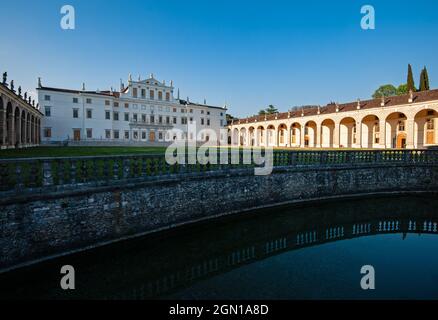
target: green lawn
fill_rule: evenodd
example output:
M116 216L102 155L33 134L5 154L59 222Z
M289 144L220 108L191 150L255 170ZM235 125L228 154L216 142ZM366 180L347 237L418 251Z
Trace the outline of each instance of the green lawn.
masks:
M47 157L69 157L92 156L102 156L140 154L164 154L167 147L36 147L34 148L0 150L0 159L15 158ZM287 148L277 147L273 150L279 150L314 151L331 150L344 151L348 150L363 151L368 149L350 149L344 148L340 149L320 148L307 148L303 149L299 148ZM241 149L252 149L250 148L240 148Z
M151 154L164 153L166 148L164 147L36 147L34 148L0 150L0 158L19 158L42 157L68 157L91 156L120 155L133 154Z

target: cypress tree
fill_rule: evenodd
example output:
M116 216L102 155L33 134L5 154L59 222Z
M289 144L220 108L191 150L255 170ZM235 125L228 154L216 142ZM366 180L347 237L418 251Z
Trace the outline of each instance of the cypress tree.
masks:
M419 91L423 91L427 90L426 87L426 86L425 69L422 69L420 76L420 84Z
M416 90L415 85L413 77L412 68L410 64L408 64L408 74L407 81L408 91L412 90L414 93Z
M427 68L425 66L424 68L424 76L425 86L425 90L430 90L429 80Z

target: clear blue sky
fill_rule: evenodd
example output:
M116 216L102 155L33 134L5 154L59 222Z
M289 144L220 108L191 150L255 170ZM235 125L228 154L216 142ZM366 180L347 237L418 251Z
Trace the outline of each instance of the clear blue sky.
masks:
M417 85L420 70L425 64L428 68L431 86L435 87L438 80L438 0L318 1L313 0L301 1L209 0L161 1L57 0L32 1L24 0L0 1L1 22L0 45L0 71L7 70L12 78L26 89L35 91L37 77L41 75L44 85L72 88L80 88L83 81L89 90L118 88L120 78L126 79L130 71L136 79L139 73L144 77L153 72L158 79L174 80L175 86L180 88L182 97L201 102L206 98L208 103L222 105L227 101L232 115L243 116L254 114L270 103L285 111L291 106L307 104L325 104L331 101L344 102L369 98L378 85L388 83L399 84L406 81L407 64L412 63ZM65 4L72 4L76 10L76 31L65 31L60 28L60 8ZM360 27L361 5L372 4L376 11L376 30L363 31Z

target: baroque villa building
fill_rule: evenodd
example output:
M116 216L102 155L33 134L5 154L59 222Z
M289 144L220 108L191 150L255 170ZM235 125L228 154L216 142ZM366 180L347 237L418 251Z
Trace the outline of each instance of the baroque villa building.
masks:
M187 139L200 142L204 141L226 139L226 131L221 133L219 129L226 129L226 107L211 106L206 104L200 104L180 99L179 94L175 99L173 81L168 85L164 82L157 81L152 74L148 79L135 81L129 76L127 87L121 82L119 91L87 91L84 84L82 90L75 90L47 87L43 86L40 78L37 87L39 102L44 115L42 127L42 142L47 143L65 141L85 142L136 143L155 143ZM189 124L196 124L196 134L188 130ZM216 137L212 137L211 130L215 133ZM177 131L168 131L172 129L180 129Z
M377 99L341 104L333 103L323 107L306 108L304 109L270 115L257 116L233 121L229 126L229 133L232 145L252 146L339 148L422 148L438 144L438 89L420 92L411 92L407 95L387 97Z
M12 79L10 84L7 83L7 73L3 73L3 82L0 82L0 149L13 148L20 148L36 146L40 143L40 128L43 115L38 109L34 102L26 93L22 94L20 86L17 90Z

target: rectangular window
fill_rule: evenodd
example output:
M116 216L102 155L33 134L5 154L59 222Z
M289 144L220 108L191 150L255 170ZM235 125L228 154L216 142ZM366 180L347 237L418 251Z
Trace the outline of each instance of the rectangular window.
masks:
M113 119L114 121L118 121L119 119L119 113L117 112L113 112Z
M124 107L125 105L125 108L129 108L129 103L125 103Z
M114 107L119 107L119 102L114 102Z
M201 118L201 125L204 125L204 118Z
M136 122L138 121L138 114L133 114L133 121Z
M105 111L105 118L106 120L110 120L111 119L110 116L110 111Z
M73 103L77 104L78 102L78 98L73 98Z
M166 92L166 101L170 101L170 93L168 92Z
M158 94L158 100L160 100L161 101L163 97L162 92L163 91L159 91Z
M114 130L114 139L119 139L120 138L119 131L118 130Z
M187 118L186 117L182 117L181 120L181 124L186 125L187 123Z
M177 112L177 108L173 108L173 112Z
M44 100L47 101L51 101L51 99L50 95L45 95Z
M109 100L105 100L105 106L110 106L110 101Z
M211 112L207 111L207 115L210 115L210 113Z
M73 109L73 118L79 118L79 109L75 109L77 108Z
M52 135L51 128L44 128L44 137L47 138L51 138Z
M105 130L105 135L106 139L111 139L111 130Z
M146 97L146 90L145 89L141 89L141 96L144 100Z
M87 109L86 111L87 119L91 119L92 117L92 109Z
M87 104L92 104L92 99L91 98L87 98L86 101Z
M125 113L124 115L124 119L125 121L129 121L129 113Z
M190 109L189 112L192 113L193 113L193 109Z
M163 134L160 130L159 135L159 140L162 140L163 138Z
M168 116L166 116L166 124L170 124L170 117Z
M92 138L92 129L91 128L87 128L86 130L87 138L90 139Z
M130 138L130 134L129 131L125 131L125 139L129 139Z
M142 114L141 118L142 116L142 122L145 123L146 123L146 115L144 114Z
M133 97L136 98L137 98L138 92L137 88L133 88Z
M162 124L162 119L163 121L162 116L159 116L158 120L159 124Z
M153 123L151 124L155 123L155 118L152 114L150 117L150 123Z
M177 118L175 117L173 117L173 124L177 124Z
M142 133L142 140L146 140L146 131L142 131L141 135Z
M207 119L207 126L210 126L210 119Z
M47 106L45 106L45 111L44 113L46 117L50 117L51 115L51 107Z
M133 131L133 138L134 140L138 140L138 131Z
M152 90L150 90L150 99L153 100L154 100L154 91Z

